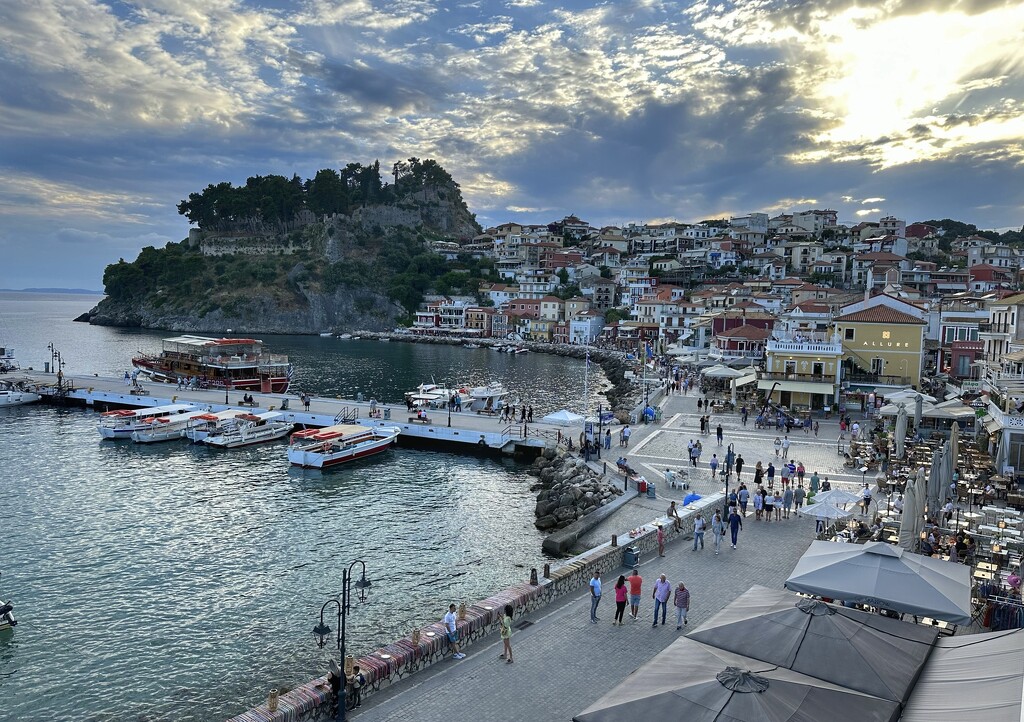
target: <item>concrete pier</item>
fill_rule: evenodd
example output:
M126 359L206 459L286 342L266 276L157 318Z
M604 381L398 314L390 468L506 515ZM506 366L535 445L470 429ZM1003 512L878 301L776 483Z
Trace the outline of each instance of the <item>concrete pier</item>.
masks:
M404 406L377 402L373 416L370 402L339 398L311 397L308 411L296 395L251 392L257 407L241 406L243 392L211 389L178 389L175 385L152 382L143 383L140 390L125 384L123 379L97 376L66 376L59 387L53 374L27 374L39 387L46 403L78 405L103 411L119 408L142 408L178 403L193 403L217 411L232 409L240 411L280 411L290 422L303 427L322 427L345 421L371 426L400 427L399 445L444 448L474 453L535 456L547 446L556 444L560 434L578 435L582 429L538 422L520 424L503 421L496 415L482 414L465 410L458 412L432 408L427 415L429 421L412 420L416 415Z

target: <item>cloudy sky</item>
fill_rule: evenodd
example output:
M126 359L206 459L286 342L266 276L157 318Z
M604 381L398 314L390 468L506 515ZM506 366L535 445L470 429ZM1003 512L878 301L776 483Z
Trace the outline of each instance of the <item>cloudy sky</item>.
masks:
M884 0L723 0L719 2L484 0L136 0L5 0L0 9L0 286L99 286L105 264L188 234L174 204L208 183L270 173L310 177L320 168L380 159L383 166L410 156L437 158L461 184L470 207L484 226L510 220L546 222L572 212L595 224L661 219L691 221L710 216L831 206L850 222L892 213L909 221L950 216L988 228L1024 225L1024 3L992 0Z

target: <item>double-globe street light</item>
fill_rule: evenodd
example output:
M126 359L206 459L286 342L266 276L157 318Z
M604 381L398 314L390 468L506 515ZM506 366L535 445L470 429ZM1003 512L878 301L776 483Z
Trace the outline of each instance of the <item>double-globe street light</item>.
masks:
M360 559L351 563L347 569L343 570L341 599L333 598L324 603L321 610L319 624L314 628L313 633L319 648L323 649L326 645L332 629L324 622L324 612L333 603L337 608L337 620L336 643L340 654L341 676L335 719L342 722L346 719L347 695L347 675L350 671L346 669L346 619L351 606L352 571L357 564L361 566L361 578L354 583L359 590L359 602L366 601L365 589L372 585L366 576L366 563Z

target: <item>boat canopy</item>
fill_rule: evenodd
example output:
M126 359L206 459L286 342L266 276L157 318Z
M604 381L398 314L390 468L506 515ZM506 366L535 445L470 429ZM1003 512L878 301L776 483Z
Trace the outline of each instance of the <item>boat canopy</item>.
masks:
M316 441L329 441L364 434L373 430L367 426L348 424L340 424L317 429L308 429L299 431L292 435L292 439L306 439Z

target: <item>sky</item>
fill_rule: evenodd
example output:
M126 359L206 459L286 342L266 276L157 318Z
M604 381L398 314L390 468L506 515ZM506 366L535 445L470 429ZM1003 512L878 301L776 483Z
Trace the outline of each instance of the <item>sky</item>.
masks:
M135 0L5 0L0 9L0 287L101 287L102 269L119 258L134 259L141 247L184 239L189 227L174 205L209 184L271 173L312 177L318 169L379 159L384 167L411 156L437 159L461 185L468 204L484 227L508 221L546 223L572 213L595 225L702 218L831 207L848 223L893 215L909 221L948 217L990 228L1020 228L1024 215L1024 3L993 0L722 0L717 2L486 0Z

